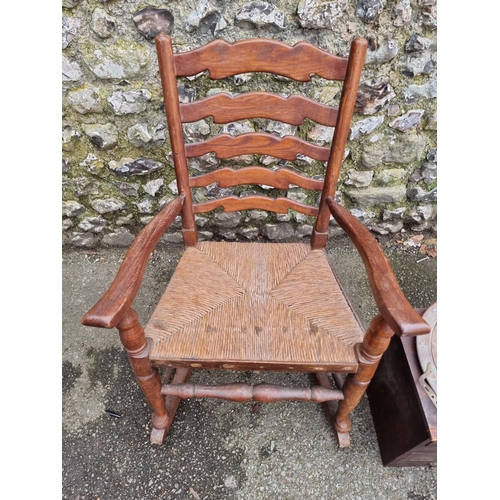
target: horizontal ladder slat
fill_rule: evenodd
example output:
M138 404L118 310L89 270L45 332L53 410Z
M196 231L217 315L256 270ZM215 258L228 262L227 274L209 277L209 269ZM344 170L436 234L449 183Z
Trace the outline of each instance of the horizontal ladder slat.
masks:
M280 138L266 133L254 132L239 135L234 137L228 134L221 134L206 141L188 144L185 145L185 153L188 158L199 156L212 152L216 153L217 158L221 159L225 159L236 156L248 154L267 154L281 159L290 160L295 160L298 153L320 161L328 161L330 153L330 148L314 145L296 137L292 136L287 136Z
M161 391L162 395L179 397L184 399L193 398L210 398L225 399L240 402L248 401L252 400L262 402L297 401L311 401L315 403L344 399L343 393L339 390L329 389L320 386L306 387L284 387L271 384L258 384L253 386L245 383L237 383L222 385L207 386L190 383L184 383L180 384L171 384L163 385Z
M302 188L321 191L323 187L323 181L312 179L285 168L283 168L273 171L263 167L253 166L239 169L236 170L228 167L194 177L189 178L189 183L190 187L204 187L216 181L220 187L224 188L247 184L253 184L268 185L280 189L288 189L290 184L294 184Z
M174 55L176 76L190 76L195 75L203 71L208 70L212 79L220 79L246 72L267 72L284 76L299 81L310 81L310 75L315 74L323 78L331 80L344 80L347 67L347 59L332 55L305 41L301 41L292 46L274 40L253 39L239 41L231 44L223 40L215 40L200 48Z
M300 95L292 95L286 98L281 96L264 92L251 92L233 97L227 93L220 93L194 102L180 104L181 121L186 122L195 122L211 115L215 123L225 123L252 118L266 118L294 125L301 125L306 117L322 125L334 127L336 124L338 112L336 108L330 107Z
M234 196L224 197L209 201L193 205L193 212L196 214L210 211L220 207L224 207L224 211L228 212L252 209L259 209L266 210L278 213L287 213L288 209L292 209L303 214L310 216L318 216L318 208L309 205L305 205L295 201L283 197L273 198L257 195L252 195L241 198Z

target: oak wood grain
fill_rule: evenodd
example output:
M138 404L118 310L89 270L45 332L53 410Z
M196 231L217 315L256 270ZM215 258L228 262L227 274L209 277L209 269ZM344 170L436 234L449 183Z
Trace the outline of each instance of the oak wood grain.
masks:
M215 123L225 123L252 118L265 118L295 125L302 125L305 117L323 125L334 127L336 123L338 111L337 109L317 102L301 95L293 95L286 97L264 92L250 92L236 96L226 93L219 93L192 103L181 103L180 108L181 120L185 122L195 122L211 115Z
M105 328L113 328L118 324L129 309L137 294L141 285L143 276L151 253L163 234L168 228L174 219L181 211L185 197L181 194L161 210L142 230L129 248L114 280L103 296L91 310L86 313L82 320L83 325Z
M416 335L429 333L430 329L428 325L410 304L401 289L390 265L386 257L375 238L366 227L344 208L335 202L330 196L326 201L331 213L340 226L350 238L359 252L366 269L373 296L383 318L396 334L403 336Z
M310 81L310 75L315 74L323 78L331 80L344 80L347 66L347 59L335 56L305 41L301 41L292 46L278 41L266 39L249 39L231 43L218 39L210 42L202 47L186 52L175 54L175 68L177 76L190 76L195 75L203 71L208 70L212 79L220 79L248 72L267 72L291 78L298 81ZM159 34L157 38L165 38L169 35Z
M194 214L201 213L213 210L217 208L224 207L224 211L228 212L252 209L259 209L271 211L278 213L287 213L288 209L292 209L303 214L311 216L317 216L318 208L303 204L283 197L273 198L257 195L241 197L234 196L224 197L193 205Z
M190 158L203 155L212 152L216 153L217 158L221 159L225 159L236 156L250 154L265 154L273 156L277 158L288 160L295 160L298 154L303 154L319 161L327 161L330 154L330 149L326 147L314 145L296 137L292 136L286 136L283 138L279 138L270 134L258 132L251 132L238 135L234 137L228 134L220 134L206 141L187 144L185 146L186 157Z
M279 189L289 189L290 183L306 189L315 190L321 190L323 186L323 181L312 179L285 168L281 168L274 171L262 167L254 166L252 167L246 167L236 170L228 167L194 177L191 177L189 181L191 187L204 187L214 182L218 183L219 187L230 187L247 184L262 184L272 186Z
M339 113L332 142L331 151L326 170L324 188L321 197L319 207L319 213L312 236L311 243L313 248L324 248L324 239L320 237L316 239L318 235L327 231L330 217L329 211L326 202L327 198L335 194L344 154L357 95L360 80L366 54L368 42L365 38L355 38L351 44L349 60L345 80L343 85L341 97L339 105Z

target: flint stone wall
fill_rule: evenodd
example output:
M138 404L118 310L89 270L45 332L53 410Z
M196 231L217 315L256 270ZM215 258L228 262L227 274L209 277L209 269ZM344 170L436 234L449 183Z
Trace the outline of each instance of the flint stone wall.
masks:
M372 231L379 234L436 231L437 176L436 55L436 0L337 0L325 1L309 0L241 1L204 0L160 2L77 0L63 0L62 25L62 73L63 105L62 133L63 211L63 244L81 247L128 246L141 228L177 193L153 38L160 30L172 36L175 50L185 51L219 37L230 42L253 37L271 38L291 44L305 39L332 53L346 55L353 37L365 36L370 42L351 131L336 198ZM302 238L310 236L314 219L294 212L283 215L253 209L245 212L204 214L196 217L201 239L222 238L252 240L262 237L275 240L296 236ZM282 136L293 134L321 145L330 145L333 129L308 122L298 128L262 119L219 126L208 119L184 126L187 141L197 141L223 130L234 135L260 129ZM261 90L292 93L285 79L271 75L243 74L216 83L210 93L206 74L183 80L179 97L184 103L218 91L241 92ZM319 179L325 174L323 165L304 156L290 163L267 156L246 155L230 161L242 165L290 166ZM339 85L314 76L309 83L293 83L292 88L329 105L339 103ZM244 195L251 192L281 193L266 186L220 189L216 184L194 191L194 200L199 202L226 194ZM190 162L191 172L203 173L225 164L210 154ZM306 203L315 201L318 195L296 188L287 196ZM176 242L182 241L178 219L163 239ZM339 230L332 221L331 233Z

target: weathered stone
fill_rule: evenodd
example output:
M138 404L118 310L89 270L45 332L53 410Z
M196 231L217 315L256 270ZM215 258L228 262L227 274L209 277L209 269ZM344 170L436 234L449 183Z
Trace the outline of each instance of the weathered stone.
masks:
M130 127L127 131L127 135L129 142L133 145L137 147L143 147L149 144L153 140L153 136L149 128L147 123L138 123Z
M213 238L214 234L213 232L209 231L198 231L198 240L201 241L211 240Z
M149 39L153 39L157 34L162 33L170 34L174 24L174 16L168 9L158 9L151 6L148 6L135 13L132 19L138 31L144 36Z
M63 13L62 18L62 49L64 49L68 46L78 33L83 24L81 19L65 16Z
M82 220L78 226L81 229L86 232L99 233L106 227L107 221L102 217L99 216L95 217L88 217Z
M304 203L307 198L307 194L305 192L296 190L289 190L286 197L289 199L300 203Z
M421 187L417 186L415 187L409 188L407 192L407 196L410 201L429 202L437 201L437 187L428 192L428 191L423 190Z
M225 228L234 228L238 226L240 222L241 216L241 212L218 212L214 218L218 227Z
M118 144L118 131L117 126L111 123L105 124L93 124L83 125L83 130L90 139L90 142L99 149L104 150L109 150Z
M193 102L196 98L196 90L193 88L185 84L180 84L178 87L178 92L179 102L182 103L186 103Z
M414 182L418 182L422 180L428 185L432 184L437 178L437 164L429 162L425 162L419 169L418 168L410 178L410 180Z
M435 16L434 16L430 13L426 12L422 12L420 15L421 22L424 27L431 31L437 29L437 20Z
M227 23L220 11L215 9L207 0L201 0L196 9L189 14L185 26L186 31L190 33L196 30L203 34L207 34L209 33L215 36L218 32L227 27Z
M308 131L307 136L310 141L316 144L320 145L324 145L331 142L333 138L334 128L326 126L320 124L316 124L312 129Z
M187 160L188 168L204 172L210 171L216 168L220 164L220 160L216 158L215 153L208 153L199 157L191 158Z
M410 133L408 134L399 134L396 136L384 136L378 140L364 144L362 149L359 167L367 169L374 168L382 163L387 164L398 164L405 165L420 160L423 156L426 144L426 137L416 134Z
M294 164L300 167L305 168L311 167L315 164L316 160L305 155L301 154L297 154L297 156L294 162Z
M367 135L372 132L382 124L384 120L384 116L376 116L378 117L369 118L357 121L350 129L349 140L354 140L363 135Z
M237 230L237 234L249 240L255 240L260 235L260 231L258 227L250 226L244 226L246 227L242 227Z
M65 8L71 9L75 7L81 0L62 0L62 6Z
M134 241L135 237L129 230L123 227L119 227L112 233L107 234L103 237L102 242L106 245L120 247L127 247L131 245Z
M311 235L314 229L312 225L307 224L303 224L297 228L296 235L298 238L302 238Z
M435 52L431 50L431 43L430 39L424 38L417 35L412 35L409 40L406 46L407 58L404 66L401 71L405 76L414 77L420 74L430 74L435 69L437 65Z
M398 53L399 48L397 40L393 39L386 40L375 50L368 50L366 57L365 65L373 65L384 64L390 61L395 58Z
M63 201L62 204L62 212L64 216L69 217L74 217L80 215L85 212L85 207L83 206L79 203L73 200L68 200L70 201Z
M405 25L411 21L412 15L412 9L410 4L410 0L403 0L396 5L393 9L391 13L392 24L397 27L401 27Z
M300 0L297 9L297 13L300 25L304 28L316 29L333 28L338 18L342 16L348 5L348 0L334 0L330 1L308 0Z
M107 46L93 42L88 42L84 47L82 54L85 62L89 68L98 78L105 79L117 79L130 78L139 75L147 64L149 60L149 53L147 48L130 39L118 39L111 45Z
M437 149L432 149L427 153L426 158L429 162L433 163L437 163Z
M133 214L130 214L126 216L121 216L116 219L116 225L118 226L122 226L131 224L133 221Z
M248 212L248 214L249 218L256 221L261 221L267 219L268 215L267 216L267 212L259 210L252 210Z
M116 90L107 98L107 101L116 115L123 115L142 112L146 110L147 104L151 99L151 93L145 89L140 89L136 90L132 90L128 91Z
M407 209L404 207L399 207L399 208L392 210L384 210L382 216L382 220L385 221L400 219L402 220L405 213Z
M112 34L116 27L116 19L110 16L107 12L100 8L96 8L92 14L91 28L99 37L104 38L108 38Z
M358 171L351 168L347 173L347 177L344 183L345 185L357 187L357 188L366 187L370 185L372 181L374 174L373 170L365 171Z
M390 222L384 222L377 224L371 224L368 226L370 230L377 233L382 235L386 235L390 233L396 233L400 232L404 225L403 221L398 220Z
M178 195L178 190L177 181L175 180L168 184L169 191L170 190L174 195Z
M95 234L88 232L84 233L73 233L73 236L71 238L71 242L74 246L86 248L93 248L98 245L99 241Z
M197 214L194 215L195 222L197 226L202 228L203 227L209 222L209 218L208 217Z
M394 116L398 116L400 113L400 106L397 104L392 104L388 106L387 111L387 115L392 117Z
M374 180L374 186L387 186L396 184L400 183L404 180L407 175L407 171L404 169L386 169L376 173Z
M244 73L240 74L234 75L233 79L234 79L236 85L241 85L248 82L252 79L253 75L253 73Z
M244 29L260 28L274 26L283 29L285 26L285 15L272 4L261 0L257 0L245 4L235 13L235 23Z
M424 130L437 130L437 114L438 113L434 112L428 116L424 126Z
M240 122L233 122L226 124L222 127L221 133L229 134L234 137L238 135L251 132L255 132L254 126L248 121L244 121Z
M264 233L267 238L271 240L280 240L288 238L294 236L294 230L292 226L288 223L284 222L285 223L273 224L266 224L264 227Z
M63 128L62 133L62 147L63 151L73 151L74 149L75 142L80 136L77 130L68 125Z
M403 97L407 103L411 103L421 98L429 99L437 97L437 78L433 77L428 82L423 85L411 85L406 88L403 92Z
M418 205L416 208L416 212L425 220L429 220L433 217L434 209L433 205L429 204L425 204L423 205Z
M69 170L69 161L63 158L62 161L62 172L63 174L68 172Z
M153 209L153 204L151 200L149 199L145 199L140 202L136 203L135 203L140 213L145 213L147 214L152 213Z
M120 200L112 198L107 199L101 199L93 200L91 203L92 208L102 215L103 214L121 210L125 209L126 206L124 202Z
M414 127L419 124L421 120L425 110L419 109L421 110L411 110L405 114L389 123L390 127L398 130L404 132Z
M126 196L137 197L139 194L139 189L140 185L138 184L134 184L128 183L121 181L111 181L111 184L121 191L120 192Z
M326 86L315 89L313 95L313 99L323 104L330 105L335 105L338 95L339 97L339 92L337 88L329 86Z
M166 232L162 237L160 241L164 243L174 243L179 244L183 242L183 238L182 233L179 232L175 233L170 232Z
M67 92L67 101L70 107L81 114L94 113L101 113L104 109L103 101L97 88L89 84L85 84L84 86L78 89Z
M299 127L282 122L271 120L267 123L266 132L282 137L290 135L296 135Z
M164 181L162 177L158 179L149 181L143 187L144 191L154 197L159 190L164 184Z
M361 82L358 89L355 110L356 111L366 115L371 115L381 110L383 106L396 96L394 89L390 86L388 77L379 77L368 82Z
M69 229L74 226L74 224L72 220L68 218L67 219L63 219L62 224L62 229L63 231L67 231Z
M83 168L89 172L95 175L102 175L105 171L105 166L104 161L100 158L96 156L91 153L89 153L85 159L78 165Z
M74 192L77 197L86 196L94 196L99 194L100 190L101 183L92 179L85 177L79 177L75 179Z
M423 53L427 51L430 47L431 43L430 39L426 38L413 34L408 41L406 45L406 52L411 53Z
M183 124L184 135L187 142L196 142L201 140L205 137L210 133L210 127L205 120L200 120L195 122Z
M355 11L355 15L365 23L370 24L374 22L378 17L384 6L381 0L358 0Z
M109 161L109 168L111 172L119 176L123 176L127 177L135 175L146 175L164 168L164 164L156 160L145 158L139 158L135 159L127 158L122 158L119 162L115 161Z
M64 55L62 57L62 82L74 82L78 81L82 78L83 74L79 64L75 61L70 59Z
M155 217L151 215L148 216L143 216L139 217L139 220L142 225L146 225Z
M347 191L347 195L362 208L374 205L399 202L406 196L406 186L394 186L392 187L372 187L356 190L352 189Z
M350 210L350 213L358 220L365 225L372 221L375 217L376 216L375 212L369 211L369 212L355 208Z

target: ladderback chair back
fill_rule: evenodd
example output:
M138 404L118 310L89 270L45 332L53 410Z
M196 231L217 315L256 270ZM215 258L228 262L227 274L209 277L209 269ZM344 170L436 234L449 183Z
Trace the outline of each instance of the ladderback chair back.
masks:
M354 39L348 59L335 56L305 41L298 42L293 47L274 40L250 39L231 44L221 40L215 40L200 48L186 52L174 54L170 36L161 34L156 39L156 43L175 170L179 192L185 193L186 197L182 212L184 243L189 246L197 245L197 232L194 215L221 207L226 211L261 209L284 214L290 209L316 218L312 239L312 248L325 247L330 214L325 200L335 193L368 42L363 38ZM222 92L194 102L179 103L177 78L194 76L208 70L210 79L221 79L248 72L267 72L301 82L308 82L313 74L328 80L344 81L338 109L297 94L286 97L266 92L249 92L235 96ZM205 141L185 144L182 124L201 120L210 116L217 125L260 117L293 125L302 125L306 118L322 125L335 128L331 148L312 144L291 135L280 138L265 132L244 133L235 137L229 134L220 134ZM271 170L261 166L254 166L236 169L226 167L209 173L195 176L189 176L187 159L215 152L217 158L224 159L247 154L260 154L293 161L301 154L326 163L324 181L316 180L286 168ZM193 203L191 188L205 187L215 182L221 187L233 187L239 185L264 185L287 190L290 184L307 189L321 191L319 206L306 205L285 197L272 198L260 195L251 195L243 197L227 196L201 203Z
M254 39L230 43L217 39L200 48L174 55L170 36L160 33L156 41L171 146L179 194L146 224L130 247L112 284L95 306L83 316L83 324L103 328L117 328L139 384L153 410L151 442L162 444L182 398L221 398L229 400L271 402L287 400L311 401L323 404L340 446L349 446L350 414L360 401L393 334L418 335L429 332L429 326L409 304L374 236L347 210L334 200L367 45L365 38L354 39L348 58L336 57L304 41L291 46L272 40ZM223 207L226 212L259 209L286 214L290 209L316 219L310 243L278 243L199 241L194 215ZM218 92L194 102L179 103L178 79L208 71L210 79L221 79L248 72L267 72L301 82L309 82L312 76L343 82L338 109L297 94L286 96L264 92L250 92L239 95ZM325 248L331 214L353 242L364 263L372 292L380 313L364 331L329 262ZM186 248L165 291L143 329L132 306L138 292L151 252L179 213ZM185 141L183 125L209 117L218 125L249 119L275 121L301 126L306 119L334 129L331 147L312 144L291 134L280 137L259 131L234 135L223 133L198 142ZM189 382L192 369L208 369L306 372L315 374L316 384L311 387L286 387L270 384L201 385ZM292 162L301 154L326 164L324 180L307 177L299 171L286 168L269 169L260 165L234 168L235 164L193 176L187 167L190 159L210 153L222 160L244 155L266 155ZM269 197L253 193L241 197L230 195L194 203L192 190L216 184L222 188L251 185L273 187L282 192L293 186L321 193L316 205L301 203L288 196Z

